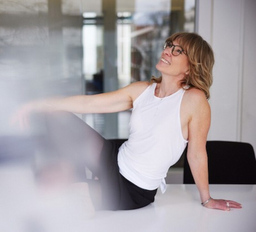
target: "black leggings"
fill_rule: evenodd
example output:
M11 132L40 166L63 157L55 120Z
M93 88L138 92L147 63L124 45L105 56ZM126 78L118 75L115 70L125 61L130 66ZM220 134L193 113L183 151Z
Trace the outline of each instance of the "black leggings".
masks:
M153 202L156 191L142 189L127 180L119 173L119 169L117 161L117 157L119 145L113 141L107 140L74 114L65 112L52 112L44 115L44 119L46 132L40 142L42 147L48 151L51 156L55 156L56 158L69 160L75 167L76 173L80 180L81 181L86 181L85 168L86 167L99 179L102 195L102 204L101 209L114 210L123 210L141 208Z

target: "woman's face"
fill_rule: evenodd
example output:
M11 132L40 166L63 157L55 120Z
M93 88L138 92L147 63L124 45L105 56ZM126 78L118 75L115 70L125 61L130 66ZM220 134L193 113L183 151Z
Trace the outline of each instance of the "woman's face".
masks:
M156 66L157 70L161 73L163 78L166 76L170 76L175 77L182 78L189 73L189 63L188 58L184 50L183 49L176 40L171 43L168 39L161 54L161 57L159 61Z

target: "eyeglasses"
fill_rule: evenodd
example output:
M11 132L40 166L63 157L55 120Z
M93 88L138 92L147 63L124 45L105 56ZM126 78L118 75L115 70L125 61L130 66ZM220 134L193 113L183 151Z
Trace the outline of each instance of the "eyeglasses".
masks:
M164 51L168 46L168 48L172 48L171 52L173 56L177 56L183 53L186 55L187 55L183 48L181 46L177 45L173 45L173 44L172 42L167 40L165 43L163 49L164 47Z

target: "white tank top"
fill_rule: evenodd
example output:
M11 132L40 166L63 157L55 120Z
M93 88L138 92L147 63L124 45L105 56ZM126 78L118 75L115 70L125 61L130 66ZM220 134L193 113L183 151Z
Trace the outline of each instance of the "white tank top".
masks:
M134 102L130 122L130 135L127 141L120 147L118 155L118 163L121 174L127 179L138 186L144 189L151 190L157 189L166 176L169 168L179 160L186 146L187 142L183 137L182 132L180 118L180 107L182 98L184 94L185 90L181 88L178 91L171 95L163 98L159 98L155 96L156 83L152 83Z

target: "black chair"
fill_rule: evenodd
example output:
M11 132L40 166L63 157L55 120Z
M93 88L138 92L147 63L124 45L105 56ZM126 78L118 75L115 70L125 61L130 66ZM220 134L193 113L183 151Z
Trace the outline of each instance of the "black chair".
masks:
M116 143L119 148L126 140L127 142L127 139L107 139L110 141L115 143L115 145Z
M207 141L206 146L208 157L209 181L210 184L256 184L256 162L254 150L251 144L247 143L240 142L222 141ZM184 184L193 184L195 183L193 178L191 172L187 159L187 147L184 152L184 173L183 180Z

